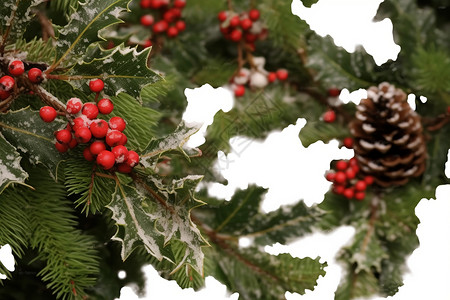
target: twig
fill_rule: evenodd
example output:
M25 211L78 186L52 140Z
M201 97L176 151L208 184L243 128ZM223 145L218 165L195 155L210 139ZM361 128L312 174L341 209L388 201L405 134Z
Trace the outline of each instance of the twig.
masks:
M228 8L229 11L233 11L232 2L232 0L227 0L227 4Z
M42 12L38 10L39 11L35 11L35 13L37 16L41 25L42 29L42 37L43 41L47 41L50 37L53 38L55 38L55 33L52 24L46 15Z

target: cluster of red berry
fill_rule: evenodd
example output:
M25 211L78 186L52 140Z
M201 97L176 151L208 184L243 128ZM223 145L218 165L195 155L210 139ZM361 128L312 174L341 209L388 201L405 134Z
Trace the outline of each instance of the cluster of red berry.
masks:
M252 88L263 88L269 84L275 82L276 80L283 81L287 80L288 76L288 71L285 69L279 69L275 72L268 72L261 68L254 70L250 70L243 67L236 75L231 78L231 82L232 88L236 97L241 97L245 94L246 86Z
M365 191L368 185L373 184L374 180L372 176L366 176L362 179L356 179L359 169L356 158L353 157L349 160L340 160L336 162L334 166L335 170L326 173L325 177L328 181L333 182L333 189L332 189L335 194L342 195L349 199L355 199L360 201L365 198Z
M97 119L98 114L108 115L113 111L114 105L110 99L104 98L95 103L83 103L79 98L72 98L67 101L66 108L69 121L65 129L62 129L55 132L56 141L55 146L59 152L65 152L70 148L76 147L78 143L89 144L83 151L83 155L87 161L94 161L104 169L108 170L116 166L117 171L124 173L129 173L139 162L139 156L135 151L129 150L124 146L127 142L127 137L123 132L126 127L126 123L122 118L117 116L110 118L109 123L102 119ZM50 106L45 106L41 108L39 113L41 118L45 122L51 122L56 118L57 114L56 110ZM90 90L98 94L104 89L104 82L100 79L96 79L89 83Z
M16 83L14 78L8 75L5 75L0 78L0 100L4 100L10 96ZM25 73L25 67L24 63L20 60L14 60L9 63L8 70L9 74L15 77L18 77ZM37 68L29 68L27 75L29 80L33 83L40 83L43 79L42 71Z
M153 34L161 34L165 33L170 38L174 38L181 32L185 30L186 26L185 22L181 18L182 10L186 4L186 0L175 0L171 4L169 0L140 0L140 7L143 9L156 10L156 12L147 12L141 16L140 21L141 25L150 28ZM144 47L148 47L152 45L150 38L144 42Z
M219 21L221 22L220 29L225 38L230 40L234 42L239 42L243 40L251 49L255 49L254 42L266 38L267 34L267 28L259 21L260 15L259 10L255 9L251 9L250 11L239 14L233 11L223 11L219 12L218 17Z

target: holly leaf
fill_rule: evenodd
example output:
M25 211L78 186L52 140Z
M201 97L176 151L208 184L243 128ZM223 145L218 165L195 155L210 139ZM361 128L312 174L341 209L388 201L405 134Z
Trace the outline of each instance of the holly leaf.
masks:
M286 291L304 294L306 289L313 290L317 282L318 277L325 275L324 267L328 264L319 262L319 258L313 259L308 257L303 259L293 257L289 254L271 255L256 248L249 248L239 249L231 245L226 245L221 244L211 249L207 249L206 271L207 275L211 275L226 285L230 292L239 292L239 299L245 300L262 299L284 299Z
M14 41L17 39L21 38L30 20L34 17L33 8L39 4L44 2L44 0L5 0L0 7L0 16L2 16L0 19L0 45L5 45L8 39Z
M147 67L147 62L151 49L147 48L138 53L136 48L131 48L121 45L112 50L105 50L110 54L104 55L100 49L100 58L96 58L90 61L78 63L66 74L73 85L89 93L89 88L86 79L102 78L105 83L105 87L104 92L109 95L117 95L122 92L125 92L136 98L140 97L140 93L143 88L162 79L163 78Z
M326 143L333 139L337 139L341 140L346 137L350 136L348 129L339 123L326 123L323 121L308 121L304 127L300 131L299 136L303 146L306 147L320 140Z
M9 143L0 132L0 194L11 184L16 183L26 185L24 182L28 177L28 175L23 169L20 164L21 158L20 154L16 150L16 148Z
M83 3L79 3L78 10L71 14L69 23L58 31L59 34L56 45L56 59L47 72L49 73L62 64L69 65L83 57L86 50L90 44L100 40L98 33L101 29L123 21L118 18L122 11L127 11L127 5L132 0L87 0Z
M309 53L307 67L312 69L315 73L314 79L321 82L324 86L341 88L346 88L350 90L356 90L360 88L366 88L374 84L378 81L375 69L376 65L372 57L365 52L361 47L357 48L354 53L349 53L344 49L335 45L331 37L322 38L317 36L316 38L310 38L308 46Z
M197 123L196 124L190 123L188 124L182 121L175 130L174 132L162 138L155 139L157 138L152 139L144 150L141 155L141 162L146 166L150 166L155 157L157 158L163 153L169 151L178 151L182 153L188 160L190 156L197 156L199 150L192 149L188 150L185 149L184 144L189 140L190 136L197 132L201 128L201 124Z
M56 175L56 168L58 164L64 157L61 153L57 151L54 145L54 140L53 136L55 131L60 129L66 125L64 121L57 119L51 123L46 123L40 119L39 112L27 108L16 111L10 111L6 114L0 115L0 128L1 132L11 145L20 150L21 152L26 153L31 163L36 164L41 163L47 167L53 175Z
M188 176L178 180L174 180L168 185L164 185L159 178L152 177L136 180L134 186L127 185L119 182L111 202L107 207L112 211L114 219L119 228L113 239L122 242L121 256L124 261L137 246L136 242L141 242L147 251L158 260L167 259L174 264L172 274L187 264L193 267L198 273L203 274L203 254L201 247L207 245L197 228L190 219L190 210L202 204L202 202L194 198L194 189L202 178L201 176ZM172 246L182 247L183 257L173 255Z

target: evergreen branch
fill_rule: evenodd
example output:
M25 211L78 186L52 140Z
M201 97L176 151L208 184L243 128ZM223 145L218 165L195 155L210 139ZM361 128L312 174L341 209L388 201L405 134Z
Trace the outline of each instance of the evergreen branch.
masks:
M3 56L5 48L6 43L9 36L12 25L15 18L19 3L22 0L16 0L16 2L17 3L13 4L13 9L11 12L11 14L9 20L10 20L2 37L2 39L0 45L0 55Z

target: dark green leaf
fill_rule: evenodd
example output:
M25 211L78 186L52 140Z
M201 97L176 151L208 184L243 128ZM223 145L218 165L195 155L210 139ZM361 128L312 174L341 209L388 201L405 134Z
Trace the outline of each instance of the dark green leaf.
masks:
M56 46L57 56L55 63L50 68L49 72L64 63L67 66L79 60L84 54L89 45L99 40L98 31L104 28L120 22L118 18L121 12L126 10L127 5L131 0L87 0L83 3L80 3L78 10L70 16L70 22L64 27L60 29Z
M60 129L67 124L58 118L51 123L45 123L39 116L39 112L33 111L28 108L0 115L0 129L4 136L14 147L27 154L30 160L33 164L42 163L55 175L57 164L65 157L55 149L54 143L54 139L53 135L55 131Z
M320 120L318 121L308 121L304 127L301 130L299 134L300 139L304 147L307 147L312 144L320 140L326 143L333 139L341 140L346 137L350 135L348 129L343 126L339 123L326 123Z
M105 87L104 92L108 95L117 95L122 92L127 93L136 98L140 97L141 89L148 85L156 82L162 79L161 76L147 68L147 60L150 52L149 48L139 52L134 48L129 48L122 45L115 48L112 52L107 50L109 54L93 60L76 64L68 73L70 82L77 87L89 92L89 88L86 79L102 78L105 83Z
M147 251L158 260L166 259L174 263L172 273L186 265L190 265L199 273L203 274L203 254L201 247L207 245L203 239L199 231L190 219L190 210L202 204L199 200L195 199L193 194L196 186L202 178L198 176L189 176L179 180L175 180L169 185L163 185L159 179L153 177L137 181L135 187L119 184L111 202L107 207L113 212L113 218L120 227L113 239L122 242L122 259L126 259L135 248L138 241L143 243ZM168 246L173 241L178 241L175 245L182 248L184 255L176 257ZM174 261L178 257L179 261Z
M16 148L6 141L2 134L0 132L0 194L11 184L17 183L20 184L25 184L25 179L29 176L22 168L20 164L21 158L20 154L16 150Z

